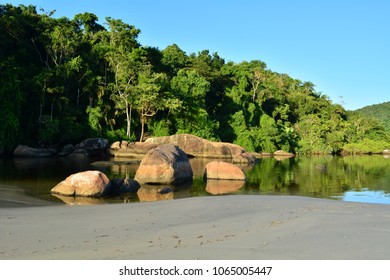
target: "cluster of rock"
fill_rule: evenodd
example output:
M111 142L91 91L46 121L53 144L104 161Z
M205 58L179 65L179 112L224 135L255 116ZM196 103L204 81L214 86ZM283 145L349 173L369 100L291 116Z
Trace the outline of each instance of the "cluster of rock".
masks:
M89 138L76 145L68 144L59 149L49 148L36 148L23 145L19 145L14 151L14 156L19 157L50 157L57 156L80 157L110 155L114 157L131 158L142 158L151 150L165 144L172 144L178 146L190 157L196 157L208 159L218 159L227 160L233 163L248 163L250 164L255 163L258 157L269 156L273 154L267 154L249 153L242 147L236 144L220 142L214 142L189 134L178 134L170 136L149 138L144 142L139 142L117 141L109 145L108 139L98 138ZM282 151L276 151L272 156L279 157L290 157L295 155Z
M75 146L71 144L66 145L59 150L52 148L35 148L23 145L18 145L14 151L14 156L19 157L47 157L58 156L81 157L94 156L106 154L106 152L109 146L109 143L107 139L99 138L88 138L76 145Z
M51 189L51 194L66 196L95 197L99 197L117 195L137 192L141 196L147 196L151 193L155 195L157 200L157 195L171 195L175 184L192 180L193 174L189 159L187 155L179 146L171 144L165 144L157 147L149 151L143 159L136 173L134 180L130 179L117 179L109 180L105 174L99 171L85 171L71 175ZM206 190L215 194L230 192L242 187L246 181L246 177L243 171L238 167L230 163L218 161L214 161L207 164L205 168L204 177L207 182ZM161 185L162 187L155 192L155 188L148 188L148 185ZM225 183L215 182L220 180L225 181ZM231 181L240 182L232 184Z
M132 158L136 158L143 157L151 150L158 147L158 145L150 143L142 142L130 142L126 141L122 140L124 141L117 141L111 144L108 149L108 154L114 157Z
M256 161L256 157L251 153L246 152L246 150L240 146L235 144L220 142L214 142L189 134L177 134L177 135L149 138L144 143L130 143L126 141L119 141L112 144L109 149L109 154L115 157L132 157L146 154L149 150L165 144L172 144L179 147L190 157L211 158L215 158L229 160L235 163L253 163Z
M99 171L93 170L81 172L69 176L64 180L59 183L51 189L51 193L66 196L95 197L100 197L118 195L131 192L136 192L140 187L139 183L133 179L125 178L127 179L116 178L111 180L103 173Z
M198 157L216 161L209 162L204 169L204 179L206 183L206 191L213 194L218 194L235 191L243 186L246 180L245 172L233 163L240 163L251 164L256 162L257 158L253 153L248 153L240 146L229 143L214 142L189 134L180 134L171 136L150 138L144 143L136 142L120 141L109 144L107 139L99 138L89 138L76 145L67 145L59 150L48 148L36 148L20 145L14 150L14 156L21 157L49 157L54 156L81 157L94 156L108 154L114 157L138 158L142 160L136 172L134 179L110 179L103 173L99 171L89 171L81 172L71 175L51 189L51 193L55 196L91 198L121 195L127 193L136 193L142 198L149 201L163 197L169 197L173 195L174 186L185 181L191 181L194 175L189 159L191 157ZM286 157L292 154L277 152L275 156ZM62 199L66 202L70 199Z

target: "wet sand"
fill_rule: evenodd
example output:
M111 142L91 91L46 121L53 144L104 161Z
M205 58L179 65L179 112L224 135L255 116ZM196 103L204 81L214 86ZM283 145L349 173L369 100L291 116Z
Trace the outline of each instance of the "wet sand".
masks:
M86 259L233 259L310 259L319 260L362 259L367 260L390 259L390 205L351 203L322 199L287 196L231 195L227 196L200 197L154 202L81 206L58 205L54 206L0 208L0 259L69 259L73 260Z

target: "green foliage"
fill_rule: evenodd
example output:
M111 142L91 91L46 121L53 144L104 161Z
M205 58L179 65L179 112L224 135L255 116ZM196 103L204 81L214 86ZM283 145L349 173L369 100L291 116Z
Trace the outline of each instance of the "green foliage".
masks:
M91 128L93 130L100 134L102 130L101 120L103 116L103 113L101 107L94 107L88 106L86 110L86 111L88 114L88 121Z
M59 120L57 119L51 119L51 117L47 115L43 115L41 119L41 126L39 129L39 140L40 144L49 145L55 144L54 143L54 141L58 138L60 130L59 127Z
M121 140L126 140L132 142L136 141L136 137L135 134L133 134L129 137L127 136L125 128L121 128L123 129L109 130L105 131L105 132L103 135L103 137L107 138L110 142L113 142Z
M265 114L260 118L260 127L258 131L258 140L261 152L262 151L269 152L273 152L279 149L278 145L280 141L279 136L280 138L281 134L279 131L274 119Z
M170 122L164 119L162 120L154 122L149 128L151 133L154 137L167 136L171 135L170 126Z
M377 120L379 124L383 125L383 126L387 132L390 132L390 102L383 102L385 103L377 104L373 105L364 107L354 111L360 114L369 118Z
M17 144L21 133L20 120L22 97L18 75L20 70L13 66L15 62L12 57L7 60L0 62L0 110L2 117L0 124L0 150L7 152L11 151Z
M313 83L300 81L289 76L272 71L261 60L245 61L239 63L227 62L217 54L205 50L188 55L175 44L161 51L157 48L141 46L138 41L139 29L118 19L106 18L105 26L98 24L98 17L92 13L77 14L73 19L52 17L53 13L39 14L34 6L15 6L0 4L0 109L3 117L0 126L0 150L10 151L22 142L38 145L54 145L59 143L74 142L92 136L106 137L113 141L124 139L130 140L143 139L145 134L160 136L178 133L190 133L207 139L234 142L250 151L273 152L280 149L301 154L324 154L378 152L389 148L390 139L388 127L388 103L360 111L370 115L383 116L382 120L376 121L357 112L347 112L339 105L332 104L328 97L316 91Z
M343 146L343 150L345 153L354 154L370 154L381 153L385 150L389 150L390 146L390 141L386 141L382 140L379 141L366 138L356 143L350 143L346 144Z

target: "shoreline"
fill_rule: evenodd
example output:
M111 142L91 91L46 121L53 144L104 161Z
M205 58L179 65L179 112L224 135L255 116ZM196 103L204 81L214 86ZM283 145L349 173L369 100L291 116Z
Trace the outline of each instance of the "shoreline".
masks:
M198 197L165 201L122 204L110 204L83 206L49 205L42 207L1 208L0 217L0 235L2 239L0 246L0 259L7 260L23 259L28 260L68 259L72 260L93 259L186 259L276 259L319 260L360 259L369 260L390 259L389 245L390 221L390 205L357 203L295 196L230 195L228 196Z
M51 201L40 199L30 195L27 195L25 190L21 187L9 185L0 184L0 209L7 208L33 207L44 206L49 206L60 205L62 204Z

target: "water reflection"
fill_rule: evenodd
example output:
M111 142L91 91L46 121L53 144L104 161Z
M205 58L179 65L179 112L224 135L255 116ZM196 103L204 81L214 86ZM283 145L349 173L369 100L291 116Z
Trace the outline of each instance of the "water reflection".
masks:
M212 180L207 180L206 185L206 191L211 194L215 195L231 193L235 192L243 187L245 183L245 181L235 180L214 180L210 179Z
M57 198L66 204L71 205L90 205L101 204L105 203L104 199L100 198L88 197L83 197L65 196L57 194L52 194L52 196Z
M31 159L0 159L0 185L17 187L23 190L25 194L48 201L73 204L114 203L165 200L196 196L205 196L223 194L274 194L297 195L328 198L352 201L390 204L390 159L382 156L332 157L326 156L324 157L304 157L286 158L280 161L273 158L265 158L261 160L255 166L241 165L247 176L247 182L221 181L204 183L203 177L204 166L211 160L191 159L191 165L194 170L194 180L184 185L176 186L169 192L161 189L168 186L144 186L136 193L126 196L116 197L94 200L80 200L72 198L60 198L50 195L50 189L71 174L87 170L99 170L107 174L108 178L133 178L140 162L133 159L121 159L121 161L94 159L72 160L61 158L49 159L45 158Z
M258 189L261 193L280 194L287 194L329 198L334 197L343 197L347 192L351 196L359 194L362 202L366 191L380 191L385 194L390 192L390 160L380 156L361 156L351 157L300 157L277 161L270 159L261 160L251 171L247 172L249 189ZM372 200L367 195L368 200Z

